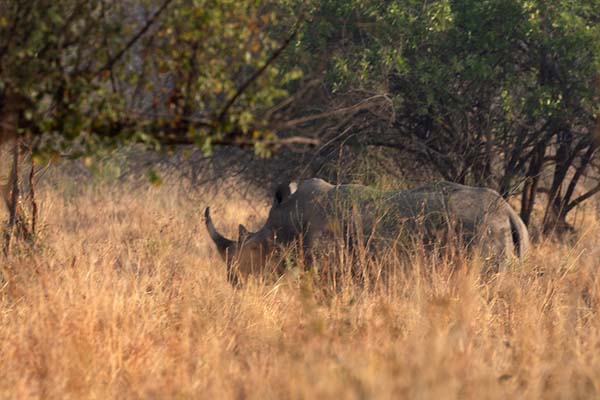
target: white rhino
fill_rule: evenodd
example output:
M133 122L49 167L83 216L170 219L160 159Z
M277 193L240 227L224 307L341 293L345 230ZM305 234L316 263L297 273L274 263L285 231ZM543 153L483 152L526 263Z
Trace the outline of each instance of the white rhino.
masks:
M441 240L449 240L448 232L468 247L477 247L485 256L497 259L524 258L529 246L529 236L526 226L516 212L496 191L486 188L467 186L449 182L440 182L427 184L411 190L383 191L356 184L333 185L321 179L310 179L298 183L296 191L292 193L292 185L280 185L275 192L272 206L265 224L258 232L249 232L243 225L239 225L239 236L237 241L227 239L218 232L211 219L209 207L204 211L207 229L221 256L227 263L229 280L234 284L238 283L238 278L262 271L269 257L276 248L293 242L300 243L306 254L319 245L330 242L325 240L343 234L351 242L361 241L373 249L415 237L432 245Z

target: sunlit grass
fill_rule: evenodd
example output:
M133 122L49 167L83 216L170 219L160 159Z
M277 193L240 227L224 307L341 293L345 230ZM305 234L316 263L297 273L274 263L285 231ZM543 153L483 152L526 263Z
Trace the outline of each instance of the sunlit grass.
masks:
M535 247L526 264L492 274L481 274L478 264L456 268L417 257L409 268L396 268L399 261L390 256L378 267L401 271L370 290L351 281L335 289L320 284L311 276L284 278L275 283L252 282L237 291L227 283L224 266L208 238L200 216L210 200L217 225L231 237L241 221L256 229L267 209L261 204L257 211L241 200L222 195L210 199L168 182L161 186L84 184L53 178L52 183L39 189L41 235L35 249L16 249L8 259L2 259L0 294L0 398L403 398L443 399L462 398L590 398L600 396L600 280L596 275L600 264L600 223L590 211L581 221L580 237L567 243L543 242ZM61 187L70 185L68 196Z

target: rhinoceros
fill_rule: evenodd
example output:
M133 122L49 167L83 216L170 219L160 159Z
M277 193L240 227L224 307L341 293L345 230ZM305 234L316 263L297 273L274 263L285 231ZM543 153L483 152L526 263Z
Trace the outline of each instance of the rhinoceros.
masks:
M377 245L368 247L375 249L398 242L399 239L414 238L430 243L441 240L440 232L452 233L470 248L476 247L489 258L506 260L512 258L523 259L529 247L529 236L526 226L512 207L495 190L479 187L473 187L445 181L426 184L411 190L383 191L356 184L333 185L321 179L314 178L300 182L294 192L292 184L279 185L275 191L272 205L266 222L260 230L251 233L240 223L238 240L234 241L226 238L218 232L211 219L209 206L205 211L206 227L221 256L227 263L229 280L235 284L240 277L261 271L269 258L278 247L294 242L299 243L306 253L337 235L353 236L349 242L359 241Z

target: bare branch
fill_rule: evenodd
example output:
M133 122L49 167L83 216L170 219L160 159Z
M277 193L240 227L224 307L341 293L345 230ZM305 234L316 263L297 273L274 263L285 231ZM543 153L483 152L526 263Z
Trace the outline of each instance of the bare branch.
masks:
M111 70L115 63L119 61L128 50L142 37L155 22L173 0L165 0L163 3L148 20L144 26L128 41L124 47L111 58L100 68L95 72L94 76L97 76L106 71Z
M317 146L321 144L321 140L300 136L291 136L293 137L282 138L278 138L270 140L261 141L266 147L272 147L296 145L300 145ZM243 148L255 147L256 141L248 138L238 137L233 137L229 139L213 139L210 141L211 145L232 146ZM167 145L196 145L197 143L193 138L185 137L177 137L171 138L168 137L164 138L158 138L161 143Z
M576 207L583 202L587 200L593 196L598 193L600 193L600 184L598 184L598 185L582 195L572 201L566 208L565 214L572 210L572 209Z
M334 110L298 118L290 120L280 125L280 128L289 128L306 123L331 117L344 115L361 111L372 107L374 103L383 99L389 102L389 97L385 94L381 95L376 95L361 101L353 106L339 108Z
M241 95L246 91L248 87L262 75L267 69L283 52L289 45L296 36L304 19L302 16L297 22L291 34L282 44L266 61L261 68L257 70L238 88L236 92L227 102L219 114L217 118L218 121L223 122L229 110Z

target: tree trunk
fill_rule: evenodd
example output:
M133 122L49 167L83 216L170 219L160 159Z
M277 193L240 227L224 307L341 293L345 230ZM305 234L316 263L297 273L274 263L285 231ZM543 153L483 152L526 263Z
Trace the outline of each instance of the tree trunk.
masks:
M21 239L31 239L32 235L29 230L24 211L20 205L21 193L20 189L21 159L21 150L17 130L19 125L20 113L22 103L16 96L10 96L9 92L5 91L0 96L0 192L8 213L8 219L4 228L3 239L3 249L5 256L10 251L11 243L15 237Z
M554 233L552 232L561 233L567 228L565 208L562 201L562 187L568 173L572 160L571 154L573 150L573 135L568 126L563 126L557 137L558 141L556 155L556 160L554 164L554 171L552 183L548 193L548 201L544 216L542 229L545 234Z
M543 165L543 160L546 150L546 144L541 141L536 148L532 156L526 175L526 179L521 201L521 210L520 215L522 219L527 226L530 226L531 217L535 203L541 173Z

